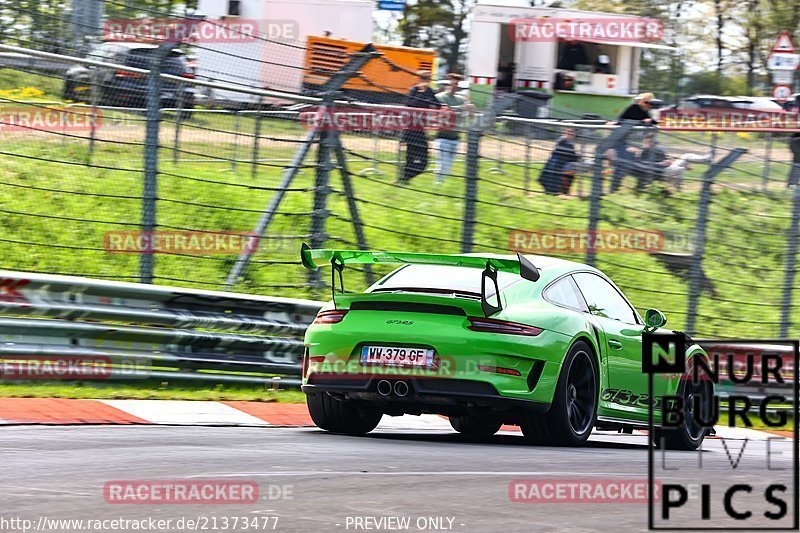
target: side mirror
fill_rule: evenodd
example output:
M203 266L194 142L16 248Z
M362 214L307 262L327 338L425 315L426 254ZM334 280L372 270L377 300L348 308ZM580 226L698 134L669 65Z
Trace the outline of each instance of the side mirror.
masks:
M667 323L667 318L660 310L650 308L645 313L645 325L649 328L655 329L659 328L663 326Z

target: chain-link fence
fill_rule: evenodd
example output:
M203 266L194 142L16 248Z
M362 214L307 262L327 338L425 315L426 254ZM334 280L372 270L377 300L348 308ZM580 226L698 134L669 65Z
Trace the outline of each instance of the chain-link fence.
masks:
M335 65L328 70L306 63L307 43L257 36L256 41L269 46L253 56L212 44L108 42L46 54L33 42L0 46L0 126L4 166L0 174L1 260L4 268L291 296L327 297L329 282L298 268L299 245L412 251L526 253L558 256L595 265L613 278L640 310L654 306L668 314L672 326L708 336L790 336L799 318L792 298L800 195L786 185L792 163L787 134L680 132L578 119L521 119L514 112L521 100L513 95L497 98L490 109L450 112L388 105L415 104L388 74L377 77L371 65L382 65L411 80L416 72L372 47L327 52ZM357 290L386 271L379 268L351 272L347 288ZM311 91L302 79L309 74L321 80ZM355 80L371 95L360 99ZM235 59L242 69L234 72L225 65ZM263 72L273 75L273 83L265 88ZM410 165L422 165L422 173L408 172Z

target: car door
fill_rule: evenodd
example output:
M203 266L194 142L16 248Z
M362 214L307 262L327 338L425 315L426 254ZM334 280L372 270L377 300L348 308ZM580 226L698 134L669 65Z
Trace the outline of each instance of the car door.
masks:
M642 334L644 326L639 316L618 289L605 278L593 272L580 272L572 274L598 326L604 333L607 357L609 391L603 391L602 397L611 404L613 409L625 412L647 410L648 376L643 374L641 361Z

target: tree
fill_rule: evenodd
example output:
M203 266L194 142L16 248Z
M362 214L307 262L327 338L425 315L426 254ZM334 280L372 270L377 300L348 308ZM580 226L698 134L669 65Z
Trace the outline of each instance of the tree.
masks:
M402 37L404 46L431 48L440 51L445 64L448 71L458 71L463 69L463 61L467 34L466 25L467 19L475 0L419 0L415 3L406 5L404 18L400 21L398 29Z

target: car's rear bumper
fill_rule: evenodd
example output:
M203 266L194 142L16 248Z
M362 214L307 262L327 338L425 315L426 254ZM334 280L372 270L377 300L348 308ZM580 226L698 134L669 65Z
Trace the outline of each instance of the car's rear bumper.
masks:
M491 383L476 380L437 378L389 378L378 376L326 377L312 374L308 382L301 387L305 393L328 393L335 397L366 403L371 407L381 409L384 413L397 415L430 413L451 416L482 413L487 414L495 414L507 421L517 420L529 412L546 412L551 404L529 400L502 396ZM384 396L377 391L379 381L389 381L392 385L392 392ZM408 395L401 396L394 392L394 383L402 381L408 385Z

